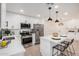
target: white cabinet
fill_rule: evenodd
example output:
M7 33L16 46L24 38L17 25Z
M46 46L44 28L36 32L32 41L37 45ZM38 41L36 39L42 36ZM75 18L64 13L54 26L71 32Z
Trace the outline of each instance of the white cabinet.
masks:
M40 51L42 55L47 56L51 56L52 54L52 52L51 47L52 49L50 41L42 39L40 39Z

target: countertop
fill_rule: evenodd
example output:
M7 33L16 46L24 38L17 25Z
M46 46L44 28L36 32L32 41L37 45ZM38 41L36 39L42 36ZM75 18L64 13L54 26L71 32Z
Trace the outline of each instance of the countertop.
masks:
M15 55L22 52L25 52L25 50L23 46L21 44L19 36L15 35L12 36L15 36L15 39L10 41L12 42L5 48L0 49L0 56L6 56Z
M43 37L39 37L45 39L49 41L57 43L65 40L67 38L65 37L57 37L49 36L45 36ZM61 40L54 40L53 38L56 38L57 39L57 38Z

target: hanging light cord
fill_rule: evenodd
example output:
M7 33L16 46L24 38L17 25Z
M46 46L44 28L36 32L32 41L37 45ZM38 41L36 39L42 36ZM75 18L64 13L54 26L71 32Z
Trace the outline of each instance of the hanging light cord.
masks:
M58 20L58 11L56 11L56 20Z
M51 11L52 7L47 8L49 9L49 17L51 17Z
M46 3L50 6L48 8L49 12L49 16L48 21L52 21L51 15L51 11L52 7L51 6L55 3Z

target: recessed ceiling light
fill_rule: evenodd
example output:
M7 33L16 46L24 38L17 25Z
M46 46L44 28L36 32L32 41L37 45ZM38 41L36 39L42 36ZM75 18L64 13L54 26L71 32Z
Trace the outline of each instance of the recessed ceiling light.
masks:
M68 12L64 12L64 15L68 15Z
M24 12L25 11L21 9L20 12Z
M40 14L37 14L37 17L40 17Z
M59 6L57 5L53 6L57 9Z

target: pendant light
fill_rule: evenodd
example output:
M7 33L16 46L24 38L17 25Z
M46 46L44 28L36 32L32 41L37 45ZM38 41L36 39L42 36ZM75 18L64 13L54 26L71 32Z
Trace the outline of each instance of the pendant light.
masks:
M47 3L49 12L49 16L48 21L52 21L51 13L52 5L54 5L54 3Z
M55 23L59 22L58 17L58 15L59 11L56 11L56 18Z
M49 16L48 21L52 21L51 15L51 11L52 7L47 8L49 9Z

